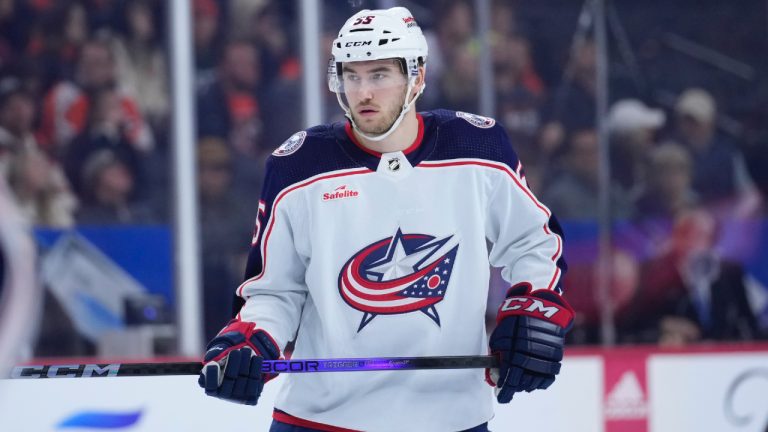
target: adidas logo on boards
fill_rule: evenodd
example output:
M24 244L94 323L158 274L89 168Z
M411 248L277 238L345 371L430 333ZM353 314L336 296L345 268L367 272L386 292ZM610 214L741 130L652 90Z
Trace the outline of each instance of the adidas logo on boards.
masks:
M648 413L648 407L646 397L636 374L631 371L625 372L607 395L605 401L605 415L607 419L614 420L619 420L642 419L647 417Z

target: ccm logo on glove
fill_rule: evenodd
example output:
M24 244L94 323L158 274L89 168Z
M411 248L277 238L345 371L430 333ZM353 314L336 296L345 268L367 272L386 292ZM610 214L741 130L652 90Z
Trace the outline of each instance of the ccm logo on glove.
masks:
M530 297L508 297L502 304L499 310L498 321L511 315L527 315L536 318L544 319L555 323L564 328L567 327L572 319L572 312L562 306L547 300Z
M507 297L501 305L497 317L497 325L491 335L489 342L491 353L499 359L499 369L486 369L486 379L495 389L498 403L509 403L515 393L546 389L555 381L555 377L560 371L566 332L570 329L573 319L573 310L559 294L548 290L532 290L529 284L521 284L511 288L507 293Z

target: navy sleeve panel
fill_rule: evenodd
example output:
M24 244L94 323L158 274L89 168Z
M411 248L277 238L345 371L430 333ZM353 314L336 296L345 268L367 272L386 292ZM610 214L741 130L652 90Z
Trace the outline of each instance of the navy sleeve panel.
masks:
M565 256L565 250L555 263L561 272L559 278L552 289L560 294L564 294L563 280L568 269L568 265ZM561 226L555 215L551 214L547 224L551 232L552 232L559 236L564 242L565 236Z
M321 125L297 133L292 136L271 155L266 160L265 176L262 188L261 197L245 273L246 280L262 272L261 244L265 226L270 219L273 205L279 194L289 186L323 173L360 166L347 156L337 144L333 132L333 125ZM233 316L237 314L245 302L237 294L233 306ZM302 141L298 140L305 134Z
M433 161L470 158L503 163L518 175L526 185L524 170L522 164L513 148L508 136L503 127L490 118L464 113L446 110L437 110L429 112L430 121L436 122L437 131L436 144L434 149L427 159ZM560 276L552 289L559 293L563 292L562 282L568 267L563 253L555 264L562 270ZM563 231L555 215L550 212L547 226L550 231L564 239Z
M438 142L428 159L432 161L465 158L472 158L504 163L514 171L518 170L519 160L505 131L499 124L489 118L466 113L444 110L435 110L430 113L437 125L437 138Z
M271 181L265 181L265 186L262 191L262 200L270 202L275 198L280 191L291 185L320 174L331 171L359 167L359 165L347 155L343 151L336 141L334 130L335 125L321 125L293 135L286 143L301 133L306 133L306 137L300 146L287 155L278 156L279 151L275 151L267 160L266 176L272 176Z

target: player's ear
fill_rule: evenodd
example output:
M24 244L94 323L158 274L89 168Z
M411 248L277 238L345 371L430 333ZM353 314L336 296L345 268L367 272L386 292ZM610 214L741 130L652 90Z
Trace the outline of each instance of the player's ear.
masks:
M424 65L418 67L419 72L418 76L415 81L413 90L411 96L414 97L420 92L425 83L425 75L426 71Z

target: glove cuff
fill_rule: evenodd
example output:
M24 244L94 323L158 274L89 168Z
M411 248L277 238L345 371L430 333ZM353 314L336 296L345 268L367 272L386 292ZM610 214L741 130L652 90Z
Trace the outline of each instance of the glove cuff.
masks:
M207 351L204 362L217 361L226 356L230 351L247 346L252 349L254 353L262 357L266 360L275 360L281 358L281 352L279 346L272 336L266 331L256 327L256 323L236 320L231 320L209 343L206 347ZM219 346L222 348L220 353L211 350L214 346Z
M554 323L567 330L572 326L574 312L572 308L564 298L553 291L547 290L533 290L530 284L525 283L516 285L510 288L507 293L507 297L502 303L498 311L497 318L497 325L504 319L511 316L519 316L524 315Z

